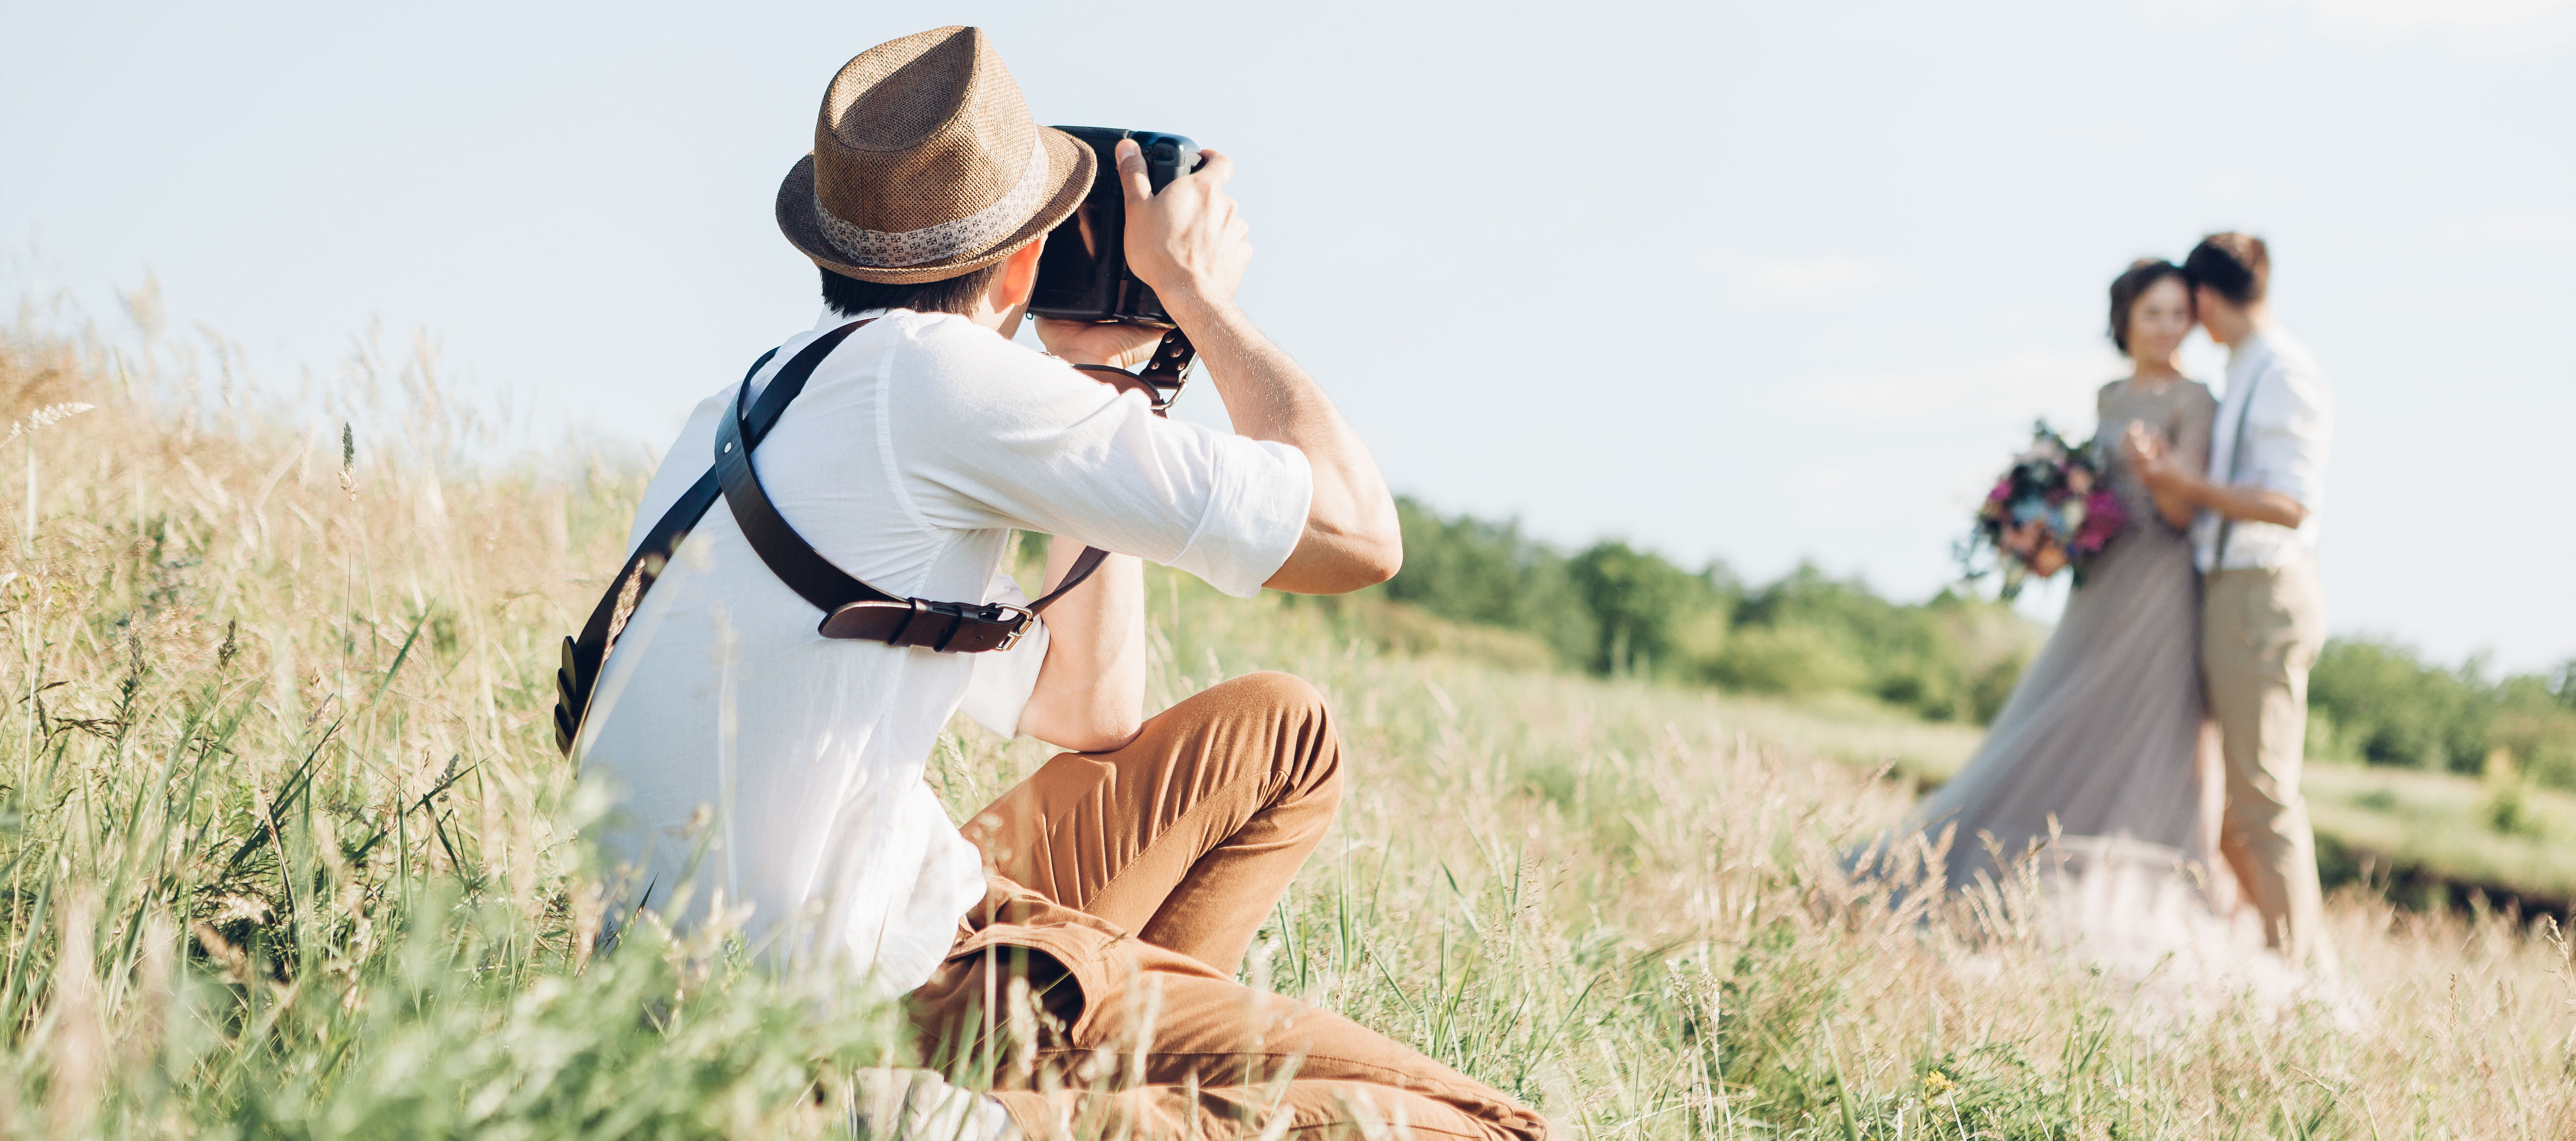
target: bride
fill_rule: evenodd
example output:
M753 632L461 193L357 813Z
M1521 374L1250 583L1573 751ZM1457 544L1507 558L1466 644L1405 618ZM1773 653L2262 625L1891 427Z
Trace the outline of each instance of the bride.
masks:
M2055 633L2024 674L1969 764L1924 803L1908 827L1936 845L1945 831L1952 837L1944 857L1923 870L1954 890L2002 887L2012 879L2015 863L2036 850L2047 866L2067 872L2088 904L2065 918L2096 938L2104 927L2175 926L2173 908L2222 913L2233 884L2215 858L2216 787L2202 778L2203 694L2198 664L2199 594L2185 504L2156 504L2117 446L2097 449L2128 520L2074 588ZM2178 266L2150 258L2133 264L2110 285L2109 335L2134 364L2132 373L2099 389L2097 441L2118 441L2135 425L2161 439L2185 468L2206 465L2216 403L2205 386L2182 375L2175 357L2195 321L2192 297Z

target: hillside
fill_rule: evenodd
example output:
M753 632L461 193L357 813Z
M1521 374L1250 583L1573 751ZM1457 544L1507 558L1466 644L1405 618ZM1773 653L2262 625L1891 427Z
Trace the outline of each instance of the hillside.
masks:
M1437 638L1416 634L1420 619L1394 610L1371 626L1386 645L1476 648L1491 659L1723 691L1732 717L1767 736L1868 768L1883 767L1925 789L1943 782L1974 752L1981 726L2001 707L2046 633L2001 604L1956 587L1918 604L1887 599L1858 579L1837 579L1805 564L1769 583L1746 583L1721 561L1693 572L1617 539L1569 553L1522 537L1515 523L1442 515L1412 500L1399 500L1408 545L1405 569L1377 593L1469 627ZM2334 637L2328 640L2311 676L2309 788L2327 885L2361 882L2414 906L2492 903L2566 916L2576 891L2576 661L2550 672L2491 678L2481 659L2446 667L2384 637Z
M611 465L471 470L471 422L445 403L424 359L372 364L384 404L336 398L323 421L192 387L187 356L169 345L50 337L20 326L0 342L0 416L13 421L0 540L0 686L17 695L0 726L0 872L7 876L0 1129L58 1136L829 1136L846 1068L904 1051L886 1010L781 986L712 934L673 940L645 924L613 955L588 953L598 919L575 833L587 811L544 727L555 641L613 563L639 479ZM1963 754L1974 733L1855 698L1810 705L1539 668L1522 643L1376 603L1234 602L1163 573L1151 578L1156 703L1249 669L1292 669L1327 692L1348 745L1350 788L1340 823L1262 935L1250 981L1340 1010L1528 1099L1587 1138L1839 1137L2576 1136L2576 980L2565 941L2491 913L2402 911L2359 889L2335 896L2332 931L2368 1011L2239 1001L2207 988L2168 1002L2165 984L2087 970L1995 914L1898 906L1842 881L1837 853L1904 812L1909 786L1872 775L1884 762L1931 774ZM952 808L967 810L1040 761L1040 746L992 740L958 721L930 776Z

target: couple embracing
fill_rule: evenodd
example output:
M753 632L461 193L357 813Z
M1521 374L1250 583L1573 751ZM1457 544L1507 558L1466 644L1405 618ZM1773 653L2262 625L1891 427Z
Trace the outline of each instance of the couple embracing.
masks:
M1937 870L1954 890L2011 879L2015 860L2034 853L2079 886L2066 918L2104 954L2178 949L2199 919L2256 920L2265 945L2297 969L2330 968L2313 836L2299 786L2306 726L2306 676L2325 638L2316 552L2332 411L2331 389L2311 354L2273 322L2267 298L2270 263L2263 240L2243 233L2207 236L2180 264L2139 260L2110 285L2109 334L2135 368L2099 390L2097 447L2127 517L2123 532L2091 563L2048 644L2024 674L1973 760L1919 809L1916 828L1952 839ZM2195 323L2230 350L2223 399L2181 373L2176 354Z

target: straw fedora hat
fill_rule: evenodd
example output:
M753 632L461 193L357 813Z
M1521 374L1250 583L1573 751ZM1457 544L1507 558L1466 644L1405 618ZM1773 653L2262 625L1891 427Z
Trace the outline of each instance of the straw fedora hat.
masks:
M1035 123L1013 78L981 29L951 26L909 36L870 48L845 64L826 91L817 120L814 150L791 167L776 196L776 217L787 240L816 263L843 275L872 282L903 285L947 279L991 265L1021 249L1069 216L1093 184L1098 161L1090 148L1064 133Z

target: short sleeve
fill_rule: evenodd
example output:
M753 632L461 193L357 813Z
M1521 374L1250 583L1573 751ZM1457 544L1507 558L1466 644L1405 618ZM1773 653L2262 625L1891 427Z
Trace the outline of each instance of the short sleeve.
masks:
M1019 736L1019 723L1034 690L1050 639L1042 619L1009 650L973 654L972 673L958 710L1004 739ZM996 573L983 601L1025 606L1028 599L1010 575Z
M1250 598L1282 566L1303 535L1312 493L1312 474L1306 457L1300 450L1282 443L1224 436L1192 423L1174 427L1218 437L1228 444L1213 449L1219 468L1201 524L1185 548L1167 564L1201 578L1230 595Z
M1141 394L1122 394L1063 363L1015 345L958 318L919 325L897 366L903 376L889 421L923 519L936 528L1010 527L1047 533L1181 569L1234 596L1251 597L1278 570L1302 538L1314 481L1307 458L1295 448L1154 416Z

